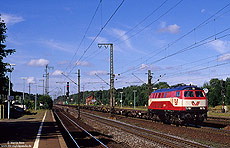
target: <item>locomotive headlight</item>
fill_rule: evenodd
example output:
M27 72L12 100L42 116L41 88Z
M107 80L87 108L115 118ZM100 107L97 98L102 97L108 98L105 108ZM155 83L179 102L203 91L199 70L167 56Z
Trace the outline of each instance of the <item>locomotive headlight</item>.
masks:
M200 110L205 110L205 107L200 107Z
M191 110L191 107L186 107L186 110Z

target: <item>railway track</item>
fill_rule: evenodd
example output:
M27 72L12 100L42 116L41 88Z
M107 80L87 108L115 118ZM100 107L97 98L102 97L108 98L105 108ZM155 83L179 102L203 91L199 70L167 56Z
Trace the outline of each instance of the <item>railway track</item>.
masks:
M56 116L67 133L71 140L72 144L70 144L70 147L78 147L76 148L85 147L93 147L104 148L108 148L107 146L94 136L89 132L82 127L71 118L73 117L70 117L66 114L61 111L61 110L58 109L54 111L54 112Z
M225 126L230 125L230 118L218 117L214 117L210 116L209 118L208 116L207 122L209 122L218 124L227 125Z
M158 132L154 131L139 127L129 124L114 120L109 119L95 115L88 113L85 112L81 114L89 119L99 122L108 126L109 126L120 129L123 131L130 133L143 138L150 140L159 144L166 147L184 148L185 147L196 147L205 148L210 147L199 143L187 140L174 136Z

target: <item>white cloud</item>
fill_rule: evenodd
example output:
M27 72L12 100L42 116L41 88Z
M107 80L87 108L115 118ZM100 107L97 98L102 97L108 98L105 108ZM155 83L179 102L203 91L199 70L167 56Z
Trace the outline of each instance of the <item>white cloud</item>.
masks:
M24 19L20 16L13 15L9 14L3 14L5 13L1 14L2 21L3 19L4 21L7 25L13 25L20 22L24 21Z
M142 65L139 67L139 70L152 70L157 71L161 70L161 68L157 66L144 64L140 64Z
M63 71L59 70L55 70L52 74L54 76L58 76L62 75Z
M223 55L219 57L218 56L218 61L221 61L219 62L224 61L230 61L230 53L228 53Z
M99 75L107 75L109 73L107 71L103 71L97 70L99 71L93 71L89 72L89 76L90 75L92 76L96 74Z
M141 70L144 70L148 68L149 66L145 64L140 64L142 65L138 68Z
M33 59L27 64L30 66L44 66L50 63L49 62L49 61L45 59Z
M77 61L75 64L78 66L90 66L90 63L86 61Z
M99 35L96 39L96 42L101 43L105 43L109 41L105 38L103 37L99 37ZM88 37L89 39L94 40L95 37Z
M169 25L168 27L168 31L171 33L175 34L179 32L180 31L180 27L176 24L172 25Z
M69 63L68 61L61 61L56 64L60 65L65 65Z
M33 83L34 85L35 81L35 78L33 77L28 77L27 79L27 83Z
M230 41L217 40L213 42L212 42L209 44L212 48L221 53L226 53L224 52L230 51Z
M179 33L180 31L180 26L179 26L176 24L166 26L166 22L162 22L160 25L159 33L160 32L167 32L173 34Z
M207 10L203 9L202 8L201 13L203 13Z
M45 45L50 47L51 48L66 52L71 52L72 53L74 49L75 48L71 46L66 44L57 42L53 40L48 40L46 41L41 41L41 43Z
M128 36L124 33L126 33L126 31L118 29L113 28L112 30L113 34L117 36L119 39L120 37L123 42L124 40L124 42L128 48L132 48L132 46Z

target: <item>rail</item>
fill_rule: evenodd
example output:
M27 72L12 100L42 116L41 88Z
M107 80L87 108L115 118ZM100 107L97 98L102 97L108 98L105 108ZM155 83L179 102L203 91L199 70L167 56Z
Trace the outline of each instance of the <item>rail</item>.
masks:
M54 112L55 114L64 128L70 137L73 141L77 147L77 148L81 148L80 147L77 143L75 139L73 137L65 126L60 118L57 114L55 110Z
M100 143L101 146L105 148L109 148L107 146L95 137L87 131L74 121L66 115L61 112L60 112L62 115L66 117L66 119L68 119L70 121L80 129L86 133L88 135L99 143Z
M210 147L196 142L191 141L174 136L158 132L150 130L140 127L133 125L132 125L118 121L109 119L95 115L84 112L84 113L81 114L87 117L87 118L91 118L91 119L113 127L121 129L125 131L136 135L156 142L157 143L159 143L168 147L178 147L178 148L191 146L194 147L201 147L206 148ZM102 121L103 120L105 121ZM122 127L123 126L125 127Z

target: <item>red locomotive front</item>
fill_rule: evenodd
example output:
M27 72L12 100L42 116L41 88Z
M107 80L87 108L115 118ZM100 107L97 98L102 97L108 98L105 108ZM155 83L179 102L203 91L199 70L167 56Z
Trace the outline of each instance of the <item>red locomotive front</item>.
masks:
M155 120L159 119L165 122L175 123L178 124L194 122L202 122L207 116L207 108L208 104L207 102L207 98L203 90L195 86L187 85L182 85L184 86L180 86L166 89L161 89L154 91L148 101L149 113L152 117Z

